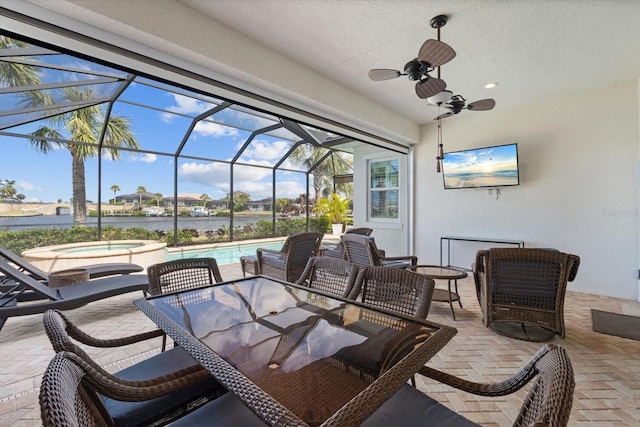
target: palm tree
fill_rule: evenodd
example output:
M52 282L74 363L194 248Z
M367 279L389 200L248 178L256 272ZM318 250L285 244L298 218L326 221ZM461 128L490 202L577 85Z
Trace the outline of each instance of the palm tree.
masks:
M163 196L163 194L161 193L155 193L154 196L158 208L160 205L160 201L162 200Z
M36 86L41 84L40 71L35 67L30 65L5 61L0 61L0 87L9 87ZM32 90L23 92L24 107L40 105L50 105L52 100L50 91L41 90L39 91ZM14 39L4 36L0 36L0 49L23 48L32 47L29 43ZM26 56L22 59L35 59L31 56Z
M109 146L106 150L113 160L120 159L120 148L140 148L139 144L134 136L128 119L121 116L110 116L106 122L100 106L95 105L48 118L53 127L42 126L31 134L30 142L41 152L46 153L52 151L54 145L63 146L70 151L72 158L72 177L74 226L86 226L86 213L85 159L97 156L99 137L103 126L106 126L103 139L104 143ZM64 91L64 96L69 102L86 101L94 98L94 88L86 88L66 87ZM49 139L63 139L63 135L57 129L65 132L69 135L69 139L81 144L64 144Z
M120 116L111 116L106 120L102 109L97 104L48 118L51 127L42 126L30 134L30 142L35 149L43 153L49 153L57 147L63 147L69 150L72 157L73 219L76 226L86 226L86 213L85 159L97 156L100 134L104 131L103 142L110 147L106 150L113 160L120 159L120 148L139 148L139 144L132 133L129 120ZM38 68L32 65L1 61L0 66L0 86L19 87L36 87L42 84ZM23 98L22 107L54 106L55 102L50 90L27 90L20 93ZM93 88L65 87L63 91L63 99L71 103L95 99ZM30 44L0 35L0 48L29 48ZM74 145L57 141L66 139L79 143ZM24 59L38 59L34 57L24 57Z
M317 202L321 196L323 188L331 185L330 180L324 179L348 172L351 168L347 161L341 157L340 159L334 159L333 156L339 156L335 152L327 158L312 172L314 192L314 201ZM310 144L302 144L293 151L289 158L293 162L311 169L327 152L327 149L314 147Z
M142 203L142 195L147 192L146 188L143 186L139 186L136 191L139 196L139 204L141 207Z
M200 197L200 201L204 204L202 205L206 207L207 202L213 199L208 195L209 194L203 193Z
M15 180L11 180L5 179L5 183L0 188L0 197L8 199L13 199L17 193L17 191L14 186L15 184Z
M116 193L121 190L119 186L114 184L109 188L113 191L114 195L114 204L116 204Z

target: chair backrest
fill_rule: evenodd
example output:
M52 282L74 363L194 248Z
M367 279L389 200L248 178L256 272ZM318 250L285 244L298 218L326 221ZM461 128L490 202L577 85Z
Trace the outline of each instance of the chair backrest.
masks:
M357 299L359 295L362 302L388 311L422 319L426 319L430 308L435 283L432 279L409 270L382 266L371 266L360 269L348 299Z
M14 294L25 290L29 290L34 292L40 296L52 300L57 300L62 299L60 293L57 289L51 288L45 284L35 279L29 275L10 264L4 259L0 258L0 270L4 275L16 283L17 288Z
M324 234L316 232L304 232L295 234L288 237L283 246L283 251L286 251L285 257L286 256L288 267L290 269L304 269L309 258L317 253Z
M70 353L61 352L56 354L47 367L45 371L41 382L39 398L41 417L44 427L80 426L95 427L112 425L113 421L109 418L105 418L106 410L92 389L84 385L83 380L85 374L83 369L66 356Z
M373 238L365 235L355 234L345 234L341 236L342 244L346 255L346 259L355 264L361 266L369 266L380 265L378 252Z
M304 271L296 283L300 285L305 285L312 289L316 289L336 296L347 298L352 290L358 271L358 266L343 259L328 257L311 257L308 261Z
M218 283L223 281L215 258L185 258L157 264L148 267L147 271L149 282L149 293L152 295L157 295L193 289Z
M575 278L581 260L578 256L554 250L523 248L493 248L495 249L477 251L474 276L478 297L483 313L485 325L489 326L494 320L510 320L544 327L564 336L563 306L567 283Z
M524 401L514 426L567 426L571 410L575 385L574 374L570 360L564 348L556 345L548 345L549 350L535 362L535 370L538 375L527 396Z
M15 265L19 270L27 272L37 280L48 280L48 274L27 261L19 255L0 245L0 257L4 258L8 261Z
M356 228L351 228L346 231L345 230L345 234L356 234L369 236L373 233L373 229L365 227L358 227Z
M323 237L323 233L313 232L304 232L291 235L286 239L281 251L276 254L258 249L257 251L260 273L291 282L296 282L304 270L309 258L317 254Z

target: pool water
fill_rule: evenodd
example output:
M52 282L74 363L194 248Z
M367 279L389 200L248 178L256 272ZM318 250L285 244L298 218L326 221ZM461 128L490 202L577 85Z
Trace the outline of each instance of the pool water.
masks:
M252 244L240 244L236 245L202 249L184 250L168 252L166 256L167 261L188 258L201 258L212 257L216 259L218 265L224 265L238 263L241 256L256 255L256 249L263 248L275 250L279 250L282 248L284 241L276 241L274 242L268 242Z

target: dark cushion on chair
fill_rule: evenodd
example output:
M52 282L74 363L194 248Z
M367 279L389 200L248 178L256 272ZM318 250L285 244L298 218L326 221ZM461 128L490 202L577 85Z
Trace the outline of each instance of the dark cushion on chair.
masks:
M413 387L406 384L368 418L360 426L365 427L437 426L461 426L466 427L479 425L472 422L426 395Z
M155 399L138 402L127 402L115 400L105 396L101 396L106 408L118 426L134 426L157 417L163 413L171 412L173 408L179 408L201 396L207 395L221 387L212 377L203 381L190 385L179 391ZM153 378L186 368L198 363L181 347L176 347L120 371L114 375L120 378L130 380L140 380Z
M267 265L276 268L284 270L286 261L285 257L279 254L275 254L263 253L262 256L262 262Z
M401 389L369 417L361 426L372 427L433 426L475 427L479 425L470 421L412 387L405 384ZM226 394L212 401L195 411L178 420L171 426L185 426L214 425L218 427L253 426L262 426L266 424L236 397L231 392Z
M170 425L173 427L178 426L207 426L214 425L217 427L240 427L265 426L266 424L235 396L231 393L227 393L222 396L208 403L202 407L179 419Z

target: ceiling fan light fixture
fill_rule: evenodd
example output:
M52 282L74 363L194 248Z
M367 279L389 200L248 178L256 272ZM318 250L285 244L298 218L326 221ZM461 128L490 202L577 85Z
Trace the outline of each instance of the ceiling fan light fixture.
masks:
M435 95L427 98L427 102L433 105L439 106L446 103L450 100L453 95L452 91L447 90L443 90Z
M486 89L492 89L498 86L498 82L490 82L484 85L485 90Z

